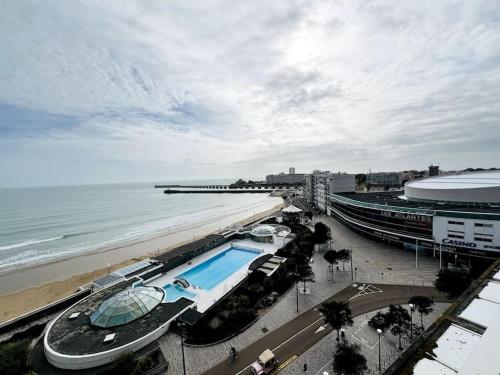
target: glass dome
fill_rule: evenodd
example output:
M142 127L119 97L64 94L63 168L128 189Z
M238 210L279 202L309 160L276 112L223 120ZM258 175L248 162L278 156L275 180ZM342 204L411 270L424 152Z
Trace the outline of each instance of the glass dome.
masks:
M93 311L90 317L91 323L96 326L106 328L126 324L145 315L154 309L163 300L164 294L162 289L154 287L139 287L137 288L129 288L112 296L101 304L97 309Z
M271 236L275 233L276 229L273 226L269 225L259 225L251 231L251 234L257 237L262 237Z

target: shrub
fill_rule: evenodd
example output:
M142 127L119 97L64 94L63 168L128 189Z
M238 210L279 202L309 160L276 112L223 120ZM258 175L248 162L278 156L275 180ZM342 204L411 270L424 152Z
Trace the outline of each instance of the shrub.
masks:
M0 345L0 374L5 375L14 375L25 374L29 369L27 362L28 353L29 353L27 341L20 341L16 342Z

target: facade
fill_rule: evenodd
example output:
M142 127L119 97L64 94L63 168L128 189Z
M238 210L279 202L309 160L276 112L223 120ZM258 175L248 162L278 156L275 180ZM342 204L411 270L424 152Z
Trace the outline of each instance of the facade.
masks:
M429 177L436 176L440 175L439 174L439 166L430 165L428 168L429 168Z
M468 266L473 262L483 259L496 259L500 254L500 193L493 197L497 201L484 204L482 191L491 191L494 178L490 171L488 187L484 183L468 189L441 189L442 185L447 186L450 176L454 181L448 183L460 186L478 178L474 174L437 177L416 181L419 184L407 183L404 196L399 192L364 193L337 193L328 195L328 214L335 217L352 229L364 235L401 246L409 250L426 253L440 258L443 267L449 264L456 266ZM493 196L487 195L487 199L491 201ZM500 190L500 179L496 186ZM414 187L407 190L408 184ZM448 196L442 191L448 191ZM424 195L427 199L423 200Z
M370 172L366 177L366 185L375 186L380 186L389 188L390 187L402 187L402 181L400 173L396 172L382 172L372 173Z
M289 170L290 173L288 174L283 173L267 175L266 178L266 183L271 184L304 184L305 174L299 174L295 173L295 168L291 167Z
M305 197L308 203L312 204L321 212L327 212L327 197L329 193L348 192L355 192L355 175L342 173L332 173L329 171L321 171L315 170L312 174L306 175L305 182Z
M305 200L310 204L312 204L314 199L314 194L313 175L311 174L306 174L305 176L304 195Z

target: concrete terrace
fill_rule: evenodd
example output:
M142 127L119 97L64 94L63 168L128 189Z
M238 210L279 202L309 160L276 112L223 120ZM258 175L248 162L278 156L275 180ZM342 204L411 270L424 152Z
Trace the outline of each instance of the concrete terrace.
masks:
M342 264L339 271L334 271L334 282L328 281L327 276L328 265L322 257L328 246L322 246L320 250L314 255L311 264L315 273L316 283L307 284L311 294L299 295L299 314L296 311L296 294L295 289L291 290L255 323L245 331L230 340L213 346L201 348L195 347L185 347L187 373L200 374L227 358L229 350L231 346L241 349L264 336L268 333L296 317L301 313L315 306L334 294L339 292L351 283L351 274L349 264L346 264L346 271L342 272ZM355 275L359 282L393 283L416 285L430 285L434 280L439 267L439 260L424 256L419 257L419 268L415 270L415 259L414 254L361 236L351 231L331 217L322 217L314 222L321 221L331 227L333 239L332 248L338 249L346 247L353 248L354 265L358 270ZM182 373L182 364L180 342L180 337L174 333L168 332L157 341L170 364L169 373L175 374Z

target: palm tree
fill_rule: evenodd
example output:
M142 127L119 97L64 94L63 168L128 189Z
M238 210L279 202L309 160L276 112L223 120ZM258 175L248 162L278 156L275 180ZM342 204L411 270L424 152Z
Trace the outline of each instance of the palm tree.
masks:
M336 340L339 341L340 339L339 337L341 328L348 326L352 326L353 322L351 311L349 303L344 301L340 302L333 301L323 303L319 309L320 312L323 316L325 323L329 324L333 329L337 331L337 336Z
M356 344L350 345L340 343L334 355L333 369L336 374L353 375L362 375L368 370L366 358L360 353L360 346Z
M432 307L434 304L433 300L428 297L424 296L414 296L410 298L409 303L414 305L419 313L420 313L421 321L421 327L424 328L423 321L423 315L427 315L433 311L433 307Z

